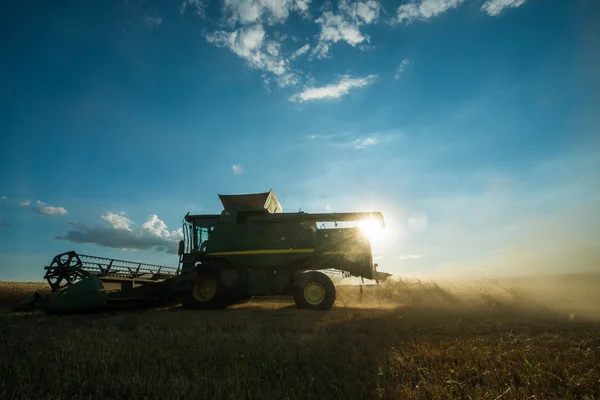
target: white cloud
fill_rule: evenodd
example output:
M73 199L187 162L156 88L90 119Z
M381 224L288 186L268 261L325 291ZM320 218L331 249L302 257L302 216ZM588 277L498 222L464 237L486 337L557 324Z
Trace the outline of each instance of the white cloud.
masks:
M181 230L178 230L171 232L168 231L167 226L164 221L160 220L156 214L151 214L148 218L146 222L142 225L142 229L146 232L153 236L169 239L181 240L183 238L182 235Z
M403 254L393 257L396 259L403 259L401 260L408 259L418 259L422 258L422 255L420 254Z
M319 40L319 44L317 47L321 57L326 55L326 49L328 49L330 44L343 40L353 47L367 39L360 31L358 25L348 21L341 15L336 15L331 12L326 12L315 21L321 25L321 30Z
M200 0L184 0L180 5L179 10L181 14L185 13L185 12L188 7L192 9L195 14L203 18L206 14L206 4Z
M307 137L311 140L330 140L334 138L336 136L334 135L322 135L312 134Z
M267 41L265 32L263 26L259 24L248 27L241 28L232 32L220 31L214 32L206 36L207 41L214 44L219 47L227 47L234 53L245 60L250 68L266 71L275 75L278 86L283 87L294 85L298 82L298 77L292 72L288 61L283 58L279 51L279 43L275 41Z
M110 225L110 226L116 229L122 229L131 230L130 227L132 221L122 215L115 214L110 212L100 217Z
M282 42L286 40L288 36L287 34L282 34L280 31L276 30L273 32L273 36L277 41Z
M228 22L235 26L236 23L245 24L253 24L260 23L277 24L285 22L291 12L296 11L303 15L307 13L310 5L310 0L223 0L223 14L227 15Z
M398 134L393 132L384 134L375 133L364 136L358 137L350 141L343 142L341 145L345 147L352 147L356 149L363 149L365 148L383 144L388 143L398 136Z
M345 148L363 149L365 148L388 143L398 136L399 134L395 132L390 132L388 133L373 133L362 136L358 136L347 133L331 134L322 135L316 134L311 134L305 138L313 142L319 141L321 147L325 145L330 146Z
M395 79L399 79L400 76L404 69L410 62L410 60L406 59L403 59L401 63L398 65L395 77Z
M296 11L304 16L308 17L310 16L309 11L311 0L295 0L294 3L294 7Z
M354 47L361 43L370 41L370 37L360 31L360 25L375 23L379 19L380 5L374 0L360 1L349 4L344 0L341 0L338 6L338 14L328 11L324 12L315 22L321 26L318 43L312 52L312 56L319 58L325 58L329 57L329 50L331 45L340 41L344 41Z
M310 48L310 44L306 43L308 44L306 44L292 53L291 57L290 55L290 60L293 60L307 53Z
M415 20L426 20L439 15L453 8L457 7L465 1L463 0L413 0L411 3L403 4L398 7L397 11L397 15L394 22L399 23L405 22L409 23Z
M142 21L148 28L152 29L156 28L161 25L163 21L161 17L157 17L146 15L142 20Z
M225 11L230 14L229 20L234 24L239 21L241 23L256 23L263 13L267 13L267 8L262 6L258 1L248 0L224 0L223 5ZM279 14L281 14L283 9L286 14L288 8L284 6L284 3L280 3Z
M109 212L100 217L106 225L90 227L70 220L73 229L63 236L58 234L55 239L79 243L95 244L103 247L127 250L141 250L155 248L160 251L164 251L170 254L176 254L179 240L183 239L182 230L169 231L167 225L155 214L150 215L143 224L137 225L131 220L115 213Z
M373 146L379 143L378 139L375 137L364 137L366 138L361 138L355 139L352 143L352 144L356 149L365 148L363 147Z
M353 19L353 20L362 22L366 24L370 24L375 22L379 19L380 6L378 2L374 0L359 1L349 4L345 1L341 0L339 5L339 9L343 11Z
M524 4L526 0L488 0L482 5L481 9L491 16L496 16L500 14L505 8L515 8L520 6Z
M30 209L33 213L41 215L50 216L63 216L67 214L67 210L63 207L48 206L43 202L38 200L35 206L32 206ZM0 199L3 203L13 205L17 204L23 207L28 207L32 205L30 200L23 200L18 202L11 200L10 202L6 196L2 196Z
M275 57L279 56L280 52L280 43L273 41L272 41L268 43L266 47L267 53L268 53L272 56Z
M370 75L363 78L351 78L346 75L341 78L339 82L334 84L330 84L322 87L312 87L306 88L301 92L290 97L290 101L299 102L303 102L315 100L330 99L340 98L341 97L348 94L351 89L364 87L373 83L376 79L378 75Z
M37 206L32 208L32 211L37 214L49 216L63 216L67 214L67 210L65 208L61 207L46 206L45 203L41 202L42 201L37 201Z

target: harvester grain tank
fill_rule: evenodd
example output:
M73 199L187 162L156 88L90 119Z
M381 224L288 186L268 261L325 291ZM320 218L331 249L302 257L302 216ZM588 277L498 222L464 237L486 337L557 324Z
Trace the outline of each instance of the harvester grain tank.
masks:
M179 243L179 263L177 268L81 256L71 252L56 256L47 273L47 280L60 278L60 284L51 283L54 295L44 303L46 311L52 312L102 308L110 306L155 300L166 302L181 302L185 308L204 310L224 308L244 298L251 296L288 295L292 296L298 308L325 310L333 306L336 296L335 287L327 272L373 280L385 279L389 274L379 274L373 261L370 241L358 227L339 227L338 222L372 220L384 227L383 216L378 212L314 213L297 212L285 214L274 192L237 195L219 195L223 208L220 214L186 215L183 222L184 239ZM34 295L23 304L25 308L40 299ZM325 223L334 223L326 228Z

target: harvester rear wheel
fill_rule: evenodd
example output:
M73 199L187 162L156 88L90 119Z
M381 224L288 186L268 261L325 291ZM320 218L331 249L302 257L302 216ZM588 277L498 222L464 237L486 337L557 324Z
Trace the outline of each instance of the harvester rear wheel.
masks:
M300 275L294 285L293 296L297 307L301 309L328 310L332 308L336 298L336 292L335 287L331 279L323 273L316 271L310 271Z
M229 303L230 299L228 288L221 281L222 269L213 265L204 267L197 272L197 277L192 284L191 288L187 294L183 304L184 307L194 309L205 310L226 308Z

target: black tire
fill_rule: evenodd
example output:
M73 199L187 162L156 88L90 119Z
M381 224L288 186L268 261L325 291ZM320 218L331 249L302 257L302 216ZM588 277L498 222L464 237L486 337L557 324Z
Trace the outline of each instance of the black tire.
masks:
M297 307L301 309L324 310L329 310L332 308L336 298L336 292L335 287L331 279L323 273L316 271L309 271L311 272L302 273L296 281L293 290L293 296Z
M227 307L231 301L231 297L229 288L223 284L221 277L223 270L216 265L210 265L201 267L197 270L197 278L192 282L192 286L186 295L182 305L186 308L201 310L223 309Z

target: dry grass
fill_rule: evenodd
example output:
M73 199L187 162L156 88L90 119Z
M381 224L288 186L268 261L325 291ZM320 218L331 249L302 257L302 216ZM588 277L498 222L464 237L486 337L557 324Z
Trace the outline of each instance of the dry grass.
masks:
M88 316L53 317L32 313L14 314L7 311L0 316L0 399L64 398L143 399L244 399L249 398L298 399L320 398L325 399L383 398L406 399L600 399L600 325L594 320L577 317L538 303L519 292L498 285L454 287L433 283L401 281L363 290L361 297L359 287L340 288L336 307L330 312L299 311L289 302L257 301L235 306L226 311L204 312L184 310L178 307ZM1 284L1 304L10 305L38 289L22 284Z
M0 281L0 307L10 307L17 304L30 294L35 292L39 292L42 294L49 294L51 290L49 285L45 282L41 283L33 282L10 282Z

